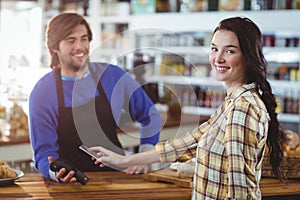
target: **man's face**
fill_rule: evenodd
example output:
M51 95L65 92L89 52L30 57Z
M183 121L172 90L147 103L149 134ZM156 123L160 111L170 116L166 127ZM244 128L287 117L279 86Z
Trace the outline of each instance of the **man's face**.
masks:
M59 43L59 46L58 50L54 50L55 53L57 53L61 67L62 71L77 72L85 63L88 57L89 51L89 46L90 44L87 31L85 25L78 25L77 27L73 29L72 33Z

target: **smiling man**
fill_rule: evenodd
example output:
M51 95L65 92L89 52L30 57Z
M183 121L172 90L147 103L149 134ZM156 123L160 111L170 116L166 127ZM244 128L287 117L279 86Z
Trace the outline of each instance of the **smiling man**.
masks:
M148 97L138 83L132 79L130 75L120 68L111 64L90 62L88 57L92 33L88 24L84 17L75 13L62 13L52 19L48 25L46 32L47 45L50 55L50 66L53 70L40 79L32 90L29 101L30 136L34 154L35 167L44 177L62 182L77 182L73 170L65 174L66 169L62 169L57 172L50 171L49 165L56 159L62 158L70 162L75 167L83 171L99 171L103 169L93 163L92 158L77 148L82 144L87 142L82 140L88 137L89 146L97 144L108 147L113 151L124 154L123 150L116 133L120 120L122 111L127 111L133 120L140 123L140 151L152 149L158 141L161 125L161 118L153 103ZM149 170L147 164L128 168L129 172L138 173ZM103 170L114 170L108 167Z

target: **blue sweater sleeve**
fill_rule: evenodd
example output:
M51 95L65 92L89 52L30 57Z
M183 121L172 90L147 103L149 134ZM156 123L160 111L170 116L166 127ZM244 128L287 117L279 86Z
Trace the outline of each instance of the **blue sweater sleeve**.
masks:
M55 75L51 72L42 78L36 85L33 89L30 95L29 100L29 111L30 133L30 138L32 146L34 152L34 156L35 166L41 174L45 177L49 179L49 167L48 156L53 156L54 159L58 158L57 149L58 151L57 139L57 135L56 130L58 122L57 116L58 111L55 81L53 76Z
M117 123L119 122L121 116L122 110L129 111L130 115L134 121L140 123L140 144L150 144L155 145L159 140L160 131L162 124L160 114L153 103L144 91L142 87L133 79L130 74L118 67L113 65L110 65L105 68L100 68L103 70L97 73L100 77L101 83L107 96L110 101L113 113ZM100 69L98 67L94 70Z

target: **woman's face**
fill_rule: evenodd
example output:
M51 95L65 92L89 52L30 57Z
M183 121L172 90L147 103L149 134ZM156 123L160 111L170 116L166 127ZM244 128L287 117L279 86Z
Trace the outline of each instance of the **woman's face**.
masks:
M246 70L246 66L242 52L240 48L239 42L237 37L235 33L231 31L223 30L218 30L213 36L211 43L211 49L209 57L210 62L212 69L212 75L216 80L224 82L228 91L230 92L236 88L242 85L246 82L245 77Z

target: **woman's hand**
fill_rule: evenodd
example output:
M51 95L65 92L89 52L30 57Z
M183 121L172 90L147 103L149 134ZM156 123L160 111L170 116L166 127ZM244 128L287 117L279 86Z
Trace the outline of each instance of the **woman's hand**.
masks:
M127 157L113 152L104 148L100 146L98 147L92 147L88 149L95 152L97 152L98 157L95 161L95 164L100 166L101 167L110 166L114 166L122 168L127 168L128 166L127 161Z
M112 167L126 168L124 171L130 174L136 174L140 173L144 170L144 173L148 172L150 168L149 165L153 163L158 163L160 162L158 153L154 149L144 152L131 155L127 156L120 155L104 148L100 146L98 147L94 147L88 148L92 151L98 152L97 153L98 159L92 159L95 160L95 164L100 166L101 167L109 166Z
M149 172L150 168L150 166L148 165L134 165L136 166L131 166L124 170L127 174L136 174L145 173Z

